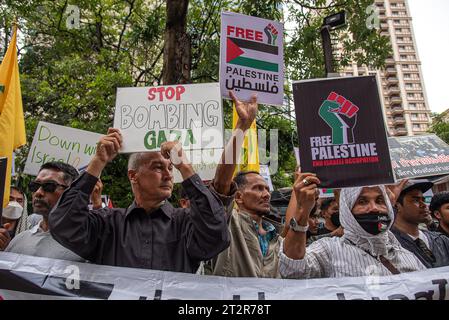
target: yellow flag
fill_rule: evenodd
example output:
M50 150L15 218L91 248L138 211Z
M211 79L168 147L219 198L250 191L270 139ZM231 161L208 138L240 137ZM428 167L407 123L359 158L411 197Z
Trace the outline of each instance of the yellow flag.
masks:
M240 163L236 166L236 170L234 174L240 171L253 171L260 172L259 155L257 135L257 131L256 120L254 120L250 128L247 132L244 139L243 144L241 151ZM235 129L238 120L238 116L234 103L233 105L233 129Z
M11 170L13 158L12 155L14 150L22 145L26 144L26 135L20 85L19 72L17 54L17 26L15 26L13 35L7 51L0 66L0 157L8 157L5 185L5 190L3 200L3 207L6 207L9 202L9 198L11 177Z

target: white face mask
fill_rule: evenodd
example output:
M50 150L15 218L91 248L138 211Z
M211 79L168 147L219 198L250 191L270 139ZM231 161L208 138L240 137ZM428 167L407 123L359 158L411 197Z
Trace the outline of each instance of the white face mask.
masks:
M3 209L2 216L3 217L12 220L16 220L20 218L22 214L23 210L23 208L18 202L14 201L10 201L7 207Z

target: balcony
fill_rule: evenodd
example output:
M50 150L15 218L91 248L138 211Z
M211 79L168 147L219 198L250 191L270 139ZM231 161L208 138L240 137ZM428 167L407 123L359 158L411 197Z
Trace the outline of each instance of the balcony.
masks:
M386 23L382 23L380 24L381 30L388 30L388 24Z
M401 107L392 107L391 110L393 115L397 115L398 114L402 115L404 113L404 109Z
M387 59L386 60L386 65L394 65L395 63L394 59L390 58L389 58Z
M389 93L392 94L400 94L400 88L396 86L391 86L393 87L389 87Z
M391 77L387 78L387 80L389 84L389 86L392 85L399 83L399 82L398 78L394 77Z
M402 98L399 96L391 96L390 98L390 102L391 104L395 104L402 103Z
M385 71L386 75L395 75L397 71L396 72L396 68L387 68Z
M406 122L405 118L401 117L395 117L394 116L393 121L395 125L405 124Z
M398 136L407 136L408 132L406 128L400 127L401 128L396 128L395 131L395 135Z

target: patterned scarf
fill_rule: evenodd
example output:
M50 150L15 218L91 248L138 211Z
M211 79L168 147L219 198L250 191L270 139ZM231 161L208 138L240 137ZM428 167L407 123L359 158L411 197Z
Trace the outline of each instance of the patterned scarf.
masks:
M387 231L374 236L365 231L356 220L352 213L352 209L363 188L364 187L348 188L342 190L340 196L340 218L341 224L344 229L344 233L343 240L347 240L363 250L376 257L383 256L391 261L397 254L397 249L400 249L400 244L394 235L389 231L394 221L394 212L390 201L384 186L375 186L379 187L385 199L389 216L391 221Z

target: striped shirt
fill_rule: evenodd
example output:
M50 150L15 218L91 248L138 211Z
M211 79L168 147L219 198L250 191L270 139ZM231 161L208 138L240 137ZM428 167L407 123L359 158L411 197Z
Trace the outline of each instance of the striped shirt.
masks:
M280 251L280 273L283 278L301 279L314 278L349 277L368 276L386 276L392 274L380 261L364 251L341 238L335 237L331 238L324 238L316 241L306 248L306 253L304 258L300 260L294 260L287 257L284 253L283 247L284 243L282 240ZM390 261L401 273L422 270L427 268L409 251L401 247Z

